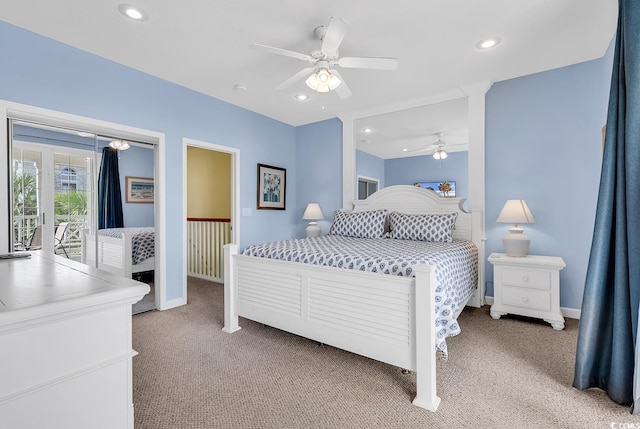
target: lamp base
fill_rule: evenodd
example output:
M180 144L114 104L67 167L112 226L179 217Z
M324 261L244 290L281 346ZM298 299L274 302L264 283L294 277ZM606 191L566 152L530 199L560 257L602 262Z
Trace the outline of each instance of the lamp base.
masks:
M523 257L527 256L529 249L530 241L528 237L523 231L522 228L517 227L509 228L509 232L503 238L503 243L505 252L507 256L514 257Z
M315 237L319 237L321 234L321 229L319 225L315 222L310 222L306 229L306 234L307 238Z

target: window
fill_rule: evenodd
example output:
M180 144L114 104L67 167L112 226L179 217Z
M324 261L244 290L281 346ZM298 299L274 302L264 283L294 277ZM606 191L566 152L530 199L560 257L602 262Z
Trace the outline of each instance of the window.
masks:
M363 200L367 198L372 194L378 190L379 185L379 181L380 180L361 176L358 176L358 200Z

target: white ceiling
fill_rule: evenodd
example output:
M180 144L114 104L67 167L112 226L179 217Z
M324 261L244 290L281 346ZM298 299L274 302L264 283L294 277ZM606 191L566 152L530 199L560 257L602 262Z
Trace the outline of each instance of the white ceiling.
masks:
M336 117L340 114L400 103L483 81L499 81L602 57L615 33L618 0L410 0L383 1L331 0L189 0L125 0L148 13L147 21L135 22L118 13L119 0L3 0L0 15L2 20L139 70L294 126ZM321 42L312 35L315 27L328 24L330 16L342 17L352 24L340 48L340 56L397 57L400 63L395 71L340 69L354 96L343 100L334 93L314 94L305 86L304 79L287 89L277 91L273 88L309 64L302 61L250 49L249 44L257 43L304 53L319 48ZM479 51L475 43L487 36L500 36L503 42L491 50ZM312 97L302 103L293 96L303 92ZM246 90L235 90L236 83L244 85ZM403 139L415 137L407 130ZM433 132L439 132L440 125L432 125Z

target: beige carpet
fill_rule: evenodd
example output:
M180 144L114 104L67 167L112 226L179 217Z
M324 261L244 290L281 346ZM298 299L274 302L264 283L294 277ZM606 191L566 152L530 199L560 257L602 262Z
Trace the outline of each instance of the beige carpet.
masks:
M240 428L606 428L640 427L640 418L629 414L628 408L615 404L600 390L579 391L571 387L577 335L577 321L568 319L565 331L555 331L548 324L517 318L490 319L489 307L465 310L459 319L463 333L448 340L449 359L438 363L438 394L443 400L437 412L432 413L411 405L415 390L415 374L404 375L397 368L241 319L242 330L233 334L221 332L223 316L223 285L189 278L187 305L167 311L154 311L133 316L133 344L139 355L134 358L134 390L135 428L140 429Z

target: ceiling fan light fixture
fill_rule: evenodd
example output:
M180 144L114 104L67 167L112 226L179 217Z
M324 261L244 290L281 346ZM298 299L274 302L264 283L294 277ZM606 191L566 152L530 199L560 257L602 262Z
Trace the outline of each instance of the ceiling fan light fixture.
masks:
M126 150L130 148L130 144L126 141L124 140L114 140L109 143L110 147L119 151Z
M321 93L325 93L335 89L341 84L341 80L331 71L324 67L320 67L317 71L313 73L307 78L305 82L309 88L317 92Z
M442 148L438 148L434 154L433 153L433 158L437 160L441 160L446 159L448 155L447 154Z

